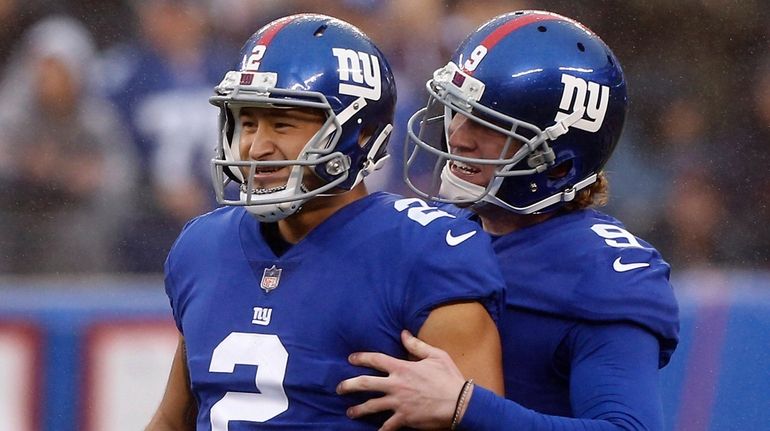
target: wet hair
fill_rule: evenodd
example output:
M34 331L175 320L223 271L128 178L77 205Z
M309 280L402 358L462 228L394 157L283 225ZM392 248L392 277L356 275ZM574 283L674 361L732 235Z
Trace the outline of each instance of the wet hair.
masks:
M604 172L599 172L596 182L578 192L574 200L565 204L560 211L563 212L570 212L592 207L600 207L607 204L609 196L609 181Z

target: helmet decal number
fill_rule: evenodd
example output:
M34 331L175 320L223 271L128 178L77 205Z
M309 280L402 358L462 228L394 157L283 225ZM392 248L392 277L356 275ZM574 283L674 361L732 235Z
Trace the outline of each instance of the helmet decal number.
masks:
M251 53L248 57L244 56L242 67L242 70L247 71L258 71L260 62L264 55L266 50L266 45L255 45Z
M363 97L370 100L379 100L381 96L381 81L380 66L378 57L364 52L356 51L351 49L333 48L332 53L337 58L339 66L338 70L340 83L339 86L339 93L359 97Z
M571 126L573 127L594 133L601 128L607 110L610 92L609 87L566 74L561 74L561 81L564 85L563 93L559 107L559 112L556 114L555 121L560 121L575 111L585 109L584 117Z
M483 45L478 45L472 52L467 60L463 63L463 67L467 72L471 72L475 70L478 66L480 62L486 55L488 51L487 47Z

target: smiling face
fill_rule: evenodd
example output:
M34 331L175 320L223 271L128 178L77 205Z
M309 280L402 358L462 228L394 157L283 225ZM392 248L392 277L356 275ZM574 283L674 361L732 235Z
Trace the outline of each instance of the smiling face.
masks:
M452 155L489 160L495 160L509 158L520 148L520 144L513 142L504 154L501 154L509 137L499 132L491 129L458 113L451 120L448 131L449 149ZM485 187L491 182L495 175L495 171L503 167L498 164L480 164L466 163L454 160L450 162L450 171L459 178L473 184Z
M289 109L245 107L240 110L239 118L240 132L239 150L241 160L248 161L268 162L296 160L312 137L319 131L325 120L325 115L318 110L308 109ZM254 176L254 189L261 191L268 191L286 186L293 166L257 166ZM248 178L249 172L249 167L240 167L244 178ZM310 180L316 176L304 174L303 178Z

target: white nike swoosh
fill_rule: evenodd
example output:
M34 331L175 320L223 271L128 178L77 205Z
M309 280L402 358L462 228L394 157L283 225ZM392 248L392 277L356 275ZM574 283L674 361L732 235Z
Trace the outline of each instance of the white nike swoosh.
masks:
M456 246L475 235L477 231L476 230L457 236L453 236L450 228L446 235L446 241L448 245L452 246Z
M619 256L613 263L613 269L617 272L624 272L632 270L650 266L650 263L622 263Z

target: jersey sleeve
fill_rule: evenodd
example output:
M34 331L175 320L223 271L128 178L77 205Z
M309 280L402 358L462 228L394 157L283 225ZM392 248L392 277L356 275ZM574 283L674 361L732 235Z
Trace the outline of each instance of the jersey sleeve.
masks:
M180 260L184 260L186 251L191 241L189 239L191 227L200 217L188 221L182 229L178 237L172 246L166 259L164 265L164 288L169 300L174 320L177 327L181 334L184 334L181 322L182 310L184 303L184 298L185 294L176 281L179 271L181 271L179 264Z
M172 271L171 256L168 256L164 265L164 288L167 296L168 296L174 320L178 330L183 334L180 315L177 311L178 308L177 291L175 284L173 280Z
M513 401L505 399L481 387L475 387L459 429L468 430L492 430L509 429L562 431L583 430L627 431L632 430L659 430L663 428L662 410L658 380L657 360L659 347L656 338L646 330L631 324L619 324L601 325L581 324L566 338L564 348L568 351L571 365L570 378L570 397L574 418L548 415L528 409Z
M500 315L503 297L503 280L488 236L476 223L466 220L454 220L454 223L442 223L443 227L434 230L411 252L413 261L407 283L407 290L404 302L406 328L416 334L428 316L431 310L441 305L461 301L476 301L482 304L496 323Z

